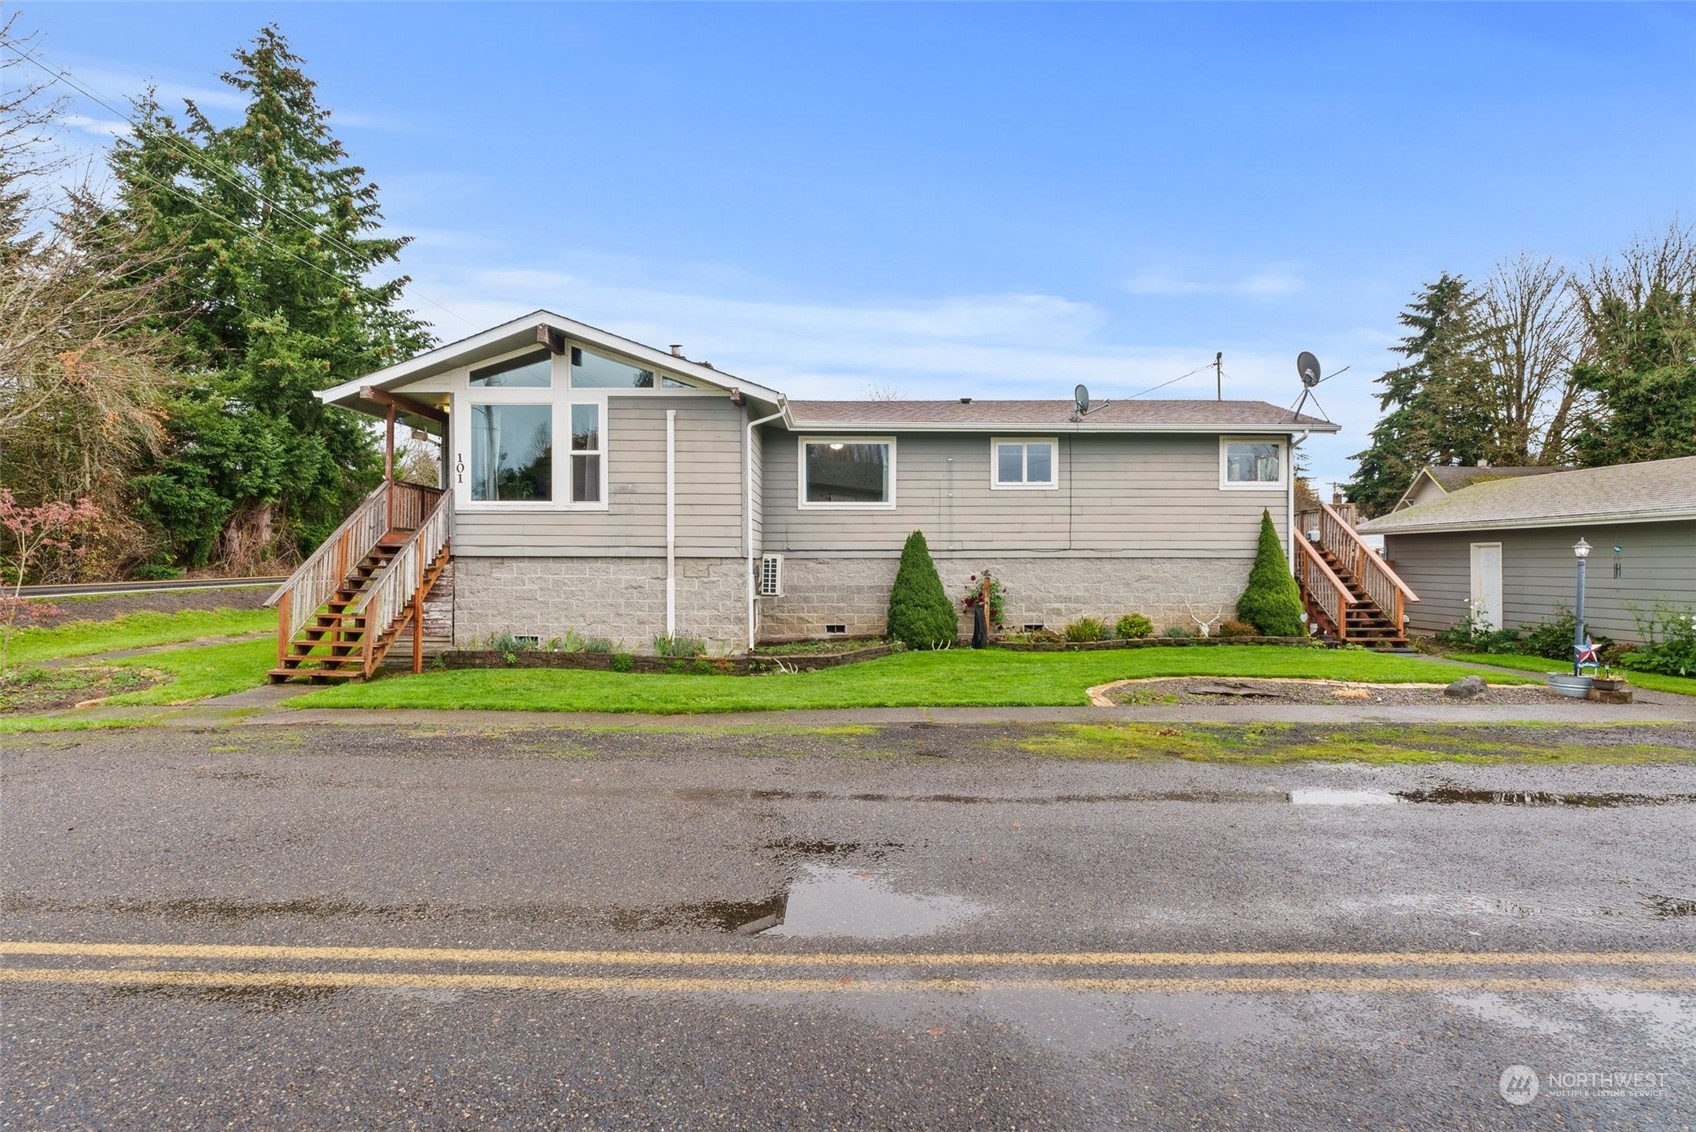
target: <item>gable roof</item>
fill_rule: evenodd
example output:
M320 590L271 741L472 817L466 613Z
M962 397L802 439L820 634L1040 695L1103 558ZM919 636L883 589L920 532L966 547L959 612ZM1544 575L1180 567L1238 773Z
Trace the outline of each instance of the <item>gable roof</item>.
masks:
M1477 466L1427 465L1416 473L1392 510L1400 510L1412 505L1412 498L1424 480L1431 480L1446 494L1473 484L1490 480L1542 474L1570 469L1565 466Z
M413 382L496 357L538 342L537 327L551 327L575 340L616 352L659 370L671 372L713 388L742 391L748 398L776 407L784 403L783 395L700 362L693 361L542 309L490 329L438 347L365 376L359 377L317 393L322 401L373 415L382 415L384 410L360 397L360 390L372 387L390 392Z
M1544 475L1490 479L1463 487L1440 499L1395 511L1361 524L1360 531L1383 534L1570 525L1583 522L1660 521L1696 518L1696 456L1657 461L1549 472Z
M1080 418L1072 400L975 400L963 401L789 401L793 429L813 429L908 431L1139 431L1285 433L1294 431L1337 432L1339 425L1259 401L1175 400L1126 400L1102 404Z

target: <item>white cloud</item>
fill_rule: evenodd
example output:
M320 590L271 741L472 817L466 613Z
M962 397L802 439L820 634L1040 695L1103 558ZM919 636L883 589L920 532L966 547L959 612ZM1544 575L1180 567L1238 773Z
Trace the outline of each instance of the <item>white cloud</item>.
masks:
M97 118L74 114L65 116L62 120L64 125L78 131L105 138L128 137L133 132L131 124L126 120Z

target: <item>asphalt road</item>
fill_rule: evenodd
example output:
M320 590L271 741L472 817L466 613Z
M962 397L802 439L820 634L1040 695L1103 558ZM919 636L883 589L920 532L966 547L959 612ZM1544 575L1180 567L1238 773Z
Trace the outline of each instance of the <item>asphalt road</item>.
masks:
M1160 759L1121 763L1031 757L1016 748L1041 727L897 727L824 732L426 731L345 728L95 732L6 739L3 770L0 1123L7 1128L1548 1128L1690 1128L1696 1116L1696 764L1234 766ZM1660 738L1696 748L1690 727Z

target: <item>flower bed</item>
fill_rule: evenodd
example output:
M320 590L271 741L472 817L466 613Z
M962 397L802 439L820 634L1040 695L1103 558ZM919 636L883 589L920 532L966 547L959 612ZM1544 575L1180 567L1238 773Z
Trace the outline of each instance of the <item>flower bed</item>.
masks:
M791 653L769 656L666 657L615 653L563 652L524 650L508 653L492 650L460 650L444 652L439 657L439 666L451 669L549 668L650 673L716 675L749 675L783 671L812 671L884 657L892 651L887 644L880 642L853 651L812 654Z
M1251 645L1296 646L1313 646L1318 643L1306 637L1266 637L1262 636L1228 637L1157 637L1122 639L1087 642L1029 642L995 641L991 647L1014 651L1043 652L1064 652L1136 648Z

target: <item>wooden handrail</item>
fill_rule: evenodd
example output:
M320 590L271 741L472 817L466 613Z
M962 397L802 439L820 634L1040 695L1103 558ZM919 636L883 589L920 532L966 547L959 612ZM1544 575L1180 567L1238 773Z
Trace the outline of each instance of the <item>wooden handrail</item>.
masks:
M1347 640L1347 624L1346 607L1358 604L1357 600L1300 530L1292 530L1292 540L1301 553L1302 562L1299 575L1303 589L1314 604L1330 618L1339 640Z
M1335 559L1355 578L1359 585L1391 622L1398 632L1402 631L1406 621L1405 604L1420 598L1400 579L1379 554L1365 544L1353 527L1331 506L1320 500L1317 512L1305 508L1302 516L1316 515L1321 542Z
M1367 556L1378 571L1382 572L1388 582L1400 591L1408 601L1418 602L1419 598L1372 548L1366 545L1354 528L1348 523L1328 504L1321 500L1319 506L1324 514L1346 539L1361 553ZM1330 533L1322 526L1322 537ZM1326 544L1331 545L1330 539L1325 537ZM1356 570L1357 576L1362 572Z
M367 589L348 613L366 618L361 652L365 675L370 676L382 658L375 648L379 636L386 635L400 617L407 615L419 620L412 628L416 638L422 636L421 605L415 598L422 586L425 572L449 541L451 508L443 504L443 492L417 496L418 502L426 508L412 533L385 566L374 575Z
M389 496L388 484L375 488L348 517L263 604L279 606L278 639L279 665L287 652L289 643L347 579L350 569L364 557L386 531L386 513Z

